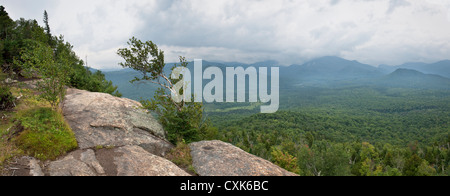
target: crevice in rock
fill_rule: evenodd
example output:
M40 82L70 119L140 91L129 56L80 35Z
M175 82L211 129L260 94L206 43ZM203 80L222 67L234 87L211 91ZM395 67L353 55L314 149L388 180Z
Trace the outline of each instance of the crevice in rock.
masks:
M123 153L119 152L115 152L117 148L113 149L100 149L95 151L96 157L98 161L104 170L106 176L117 176L118 173L117 166L114 162L115 162L114 157L118 157L123 156Z

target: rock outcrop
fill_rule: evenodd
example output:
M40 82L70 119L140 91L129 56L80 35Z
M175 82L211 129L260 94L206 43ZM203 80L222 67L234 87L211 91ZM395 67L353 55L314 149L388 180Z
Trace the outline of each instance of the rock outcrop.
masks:
M10 167L13 175L26 176L152 176L190 176L186 172L164 157L174 146L166 140L166 134L161 125L150 115L142 109L140 103L127 99L114 97L108 94L91 92L69 88L62 106L62 110L65 118L74 132L78 143L79 149L67 154L54 161L43 163L31 157L18 158ZM218 141L203 141L190 145L194 168L200 176L284 176L295 175L267 161L247 153L233 145Z
M198 174L201 176L296 176L296 174L287 171L266 160L260 158L250 154L230 144L219 141L203 141L201 142L193 143L189 145L191 149L191 153L193 161L193 166Z
M171 162L161 157L149 153L139 146L124 146L112 149L102 149L95 152L91 149L74 151L62 159L52 162L48 165L46 173L51 176L188 176L190 175Z
M141 108L141 103L128 99L115 97L108 94L100 93L94 93L86 91L74 89L68 89L65 99L62 105L64 117L71 127L75 134L80 148L85 149L94 148L100 146L115 146L136 145L140 146L149 152L163 157L173 146L165 140L166 134L161 125L145 111Z

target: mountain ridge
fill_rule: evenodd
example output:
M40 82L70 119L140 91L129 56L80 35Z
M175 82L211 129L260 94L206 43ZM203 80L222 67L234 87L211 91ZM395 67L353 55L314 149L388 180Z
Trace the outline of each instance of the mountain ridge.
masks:
M280 88L284 87L288 88L300 86L314 86L337 87L357 85L382 86L416 88L431 88L446 89L447 80L436 77L450 78L450 60L444 60L429 64L423 63L407 63L397 66L381 65L377 67L367 64L361 63L355 60L348 60L343 58L332 56L326 56L303 63L302 65L295 64L288 66L280 66ZM146 82L141 82L137 84L132 84L128 81L140 76L140 73L131 69L123 69L118 71L104 72L107 80L111 80L114 84L118 86L119 91L126 97L135 100L140 100L141 97L146 98L153 97L153 93L159 86ZM225 62L213 62L203 60L203 69L212 66L219 67L225 74L225 68L228 66L241 66L245 68L251 66L257 67L278 65L276 61L269 60L250 64L235 62L229 65ZM386 77L400 69L405 69L418 71L423 74L416 74L414 79L408 79L395 77ZM169 72L174 63L168 63L164 72ZM188 68L193 69L194 63L188 61ZM416 85L406 85L401 83L401 80L407 83ZM423 81L420 83L413 81ZM395 81L396 78L400 81ZM385 82L390 81L390 83Z
M380 79L379 84L383 84L385 86L390 86L408 88L434 89L450 89L450 79L439 75L433 74L426 74L416 70L410 69L400 68L390 74L385 76Z

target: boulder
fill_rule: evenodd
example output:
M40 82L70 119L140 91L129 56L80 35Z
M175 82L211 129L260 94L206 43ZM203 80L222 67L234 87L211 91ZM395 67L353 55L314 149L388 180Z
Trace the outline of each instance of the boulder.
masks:
M188 174L171 162L163 158L150 153L138 146L124 146L119 148L91 150L93 149L79 150L75 151L56 161L51 162L47 167L46 175L53 176L188 176Z
M230 144L219 141L203 141L201 142L193 143L189 145L191 149L191 153L193 161L193 166L198 174L201 176L296 176L296 174L287 171L266 160L250 154Z
M86 149L98 147L136 145L140 146L154 155L163 156L174 146L166 140L166 133L156 119L155 119L143 109L141 109L142 105L138 102L128 99L115 97L111 95L103 93L96 93L75 89L68 89L64 100L62 104L62 109L64 117L71 127L75 134L80 149Z

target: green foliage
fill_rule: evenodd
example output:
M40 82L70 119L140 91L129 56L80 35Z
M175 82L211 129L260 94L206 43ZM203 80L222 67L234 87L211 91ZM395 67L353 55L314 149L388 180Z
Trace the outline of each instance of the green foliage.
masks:
M14 107L15 105L14 100L15 102L15 98L12 94L9 87L5 86L0 86L0 110L4 110L9 109Z
M174 143L183 140L189 143L205 139L211 139L216 137L217 130L208 126L208 121L203 120L203 105L198 103L185 103L181 111L176 107L170 97L167 96L167 92L161 87L155 94L153 100L141 100L143 107L158 114L159 121L160 121L164 128L168 133L168 140Z
M183 92L175 92L174 85L181 79L173 79L166 76L164 72L165 65L164 60L164 52L159 49L152 41L142 42L134 37L129 40L128 44L130 48L119 49L117 54L123 58L125 62L119 64L126 68L131 68L141 73L143 77L137 77L130 82L147 81L157 84L161 87L155 93L153 99L149 100L142 100L141 102L144 108L157 114L160 122L168 133L168 140L174 143L183 140L189 143L197 141L206 138L213 138L217 130L208 127L208 123L203 117L203 104L199 103L181 101L180 103L174 101L172 94L181 93ZM172 70L178 67L187 67L187 63L184 57L180 57L180 63L173 66Z
M56 109L58 105L60 100L62 100L65 94L65 87L68 83L68 76L70 72L69 61L69 56L70 54L62 52L54 58L53 50L49 47L41 43L31 41L30 45L28 50L23 51L21 58L22 64L32 75L35 70L39 76L43 77L42 81L38 81L37 85L40 92L41 92L40 97L44 99L49 102L53 109Z
M2 66L4 71L10 72L14 72L20 74L21 74L22 68L19 64L14 64L14 59L20 58L22 51L28 47L29 40L33 40L38 42L47 43L47 38L44 33L44 29L38 25L37 20L26 20L22 18L20 20L16 21L11 30L8 37L3 41L4 46L4 50L2 51L2 55L4 60L4 64Z
M125 62L118 64L125 68L131 68L143 74L143 78L136 78L135 82L136 81L145 80L152 81L161 79L161 77L165 77L163 72L165 67L164 58L164 52L158 49L157 45L151 41L143 42L134 37L133 37L127 42L130 47L130 49L127 48L119 49L117 53L120 56L125 59ZM163 79L165 79L169 82L167 77Z
M407 160L404 167L403 172L405 176L431 176L436 174L436 170L430 166L429 166L428 162L420 158L418 155L414 154L408 159Z
M4 71L5 71L5 67L3 65L8 62L6 62L8 55L9 45L12 32L12 28L13 29L15 24L13 20L9 17L9 15L6 11L4 6L0 6L0 68Z
M78 147L75 136L70 127L65 121L61 113L54 111L49 108L38 108L27 111L24 111L18 118L19 125L23 127L24 131L20 134L16 140L16 145L26 153L42 160L54 159Z
M195 174L196 173L194 168L192 164L192 160L191 151L188 145L185 141L182 141L178 142L175 148L173 148L165 158L171 161L178 166L193 174Z
M45 27L44 28L46 36L47 34L48 40L48 44L51 46L53 46L54 43L53 40L50 27L49 22L48 14L46 10L45 10L43 15L43 19Z
M3 65L5 63L3 55L4 51L4 41L2 40L0 40L0 65ZM3 66L0 66L0 72L3 72Z
M297 164L297 158L293 156L286 152L284 152L278 149L273 149L272 154L271 152L272 157L271 161L277 165L287 170L288 171L295 173L300 174L300 170Z
M41 56L36 55L29 60L34 60L42 58L41 61L49 61L53 60L55 64L59 64L64 63L64 69L69 67L69 71L62 73L68 77L66 85L76 88L90 91L108 93L117 96L122 96L117 90L117 87L113 85L111 81L107 81L104 76L100 71L93 73L84 66L84 62L77 57L73 50L73 46L64 41L64 36L57 37L52 35L50 29L48 13L44 11L44 22L45 28L39 26L37 20L26 20L22 18L15 22L10 19L7 13L2 5L0 13L0 24L2 32L0 32L1 39L0 42L0 66L4 72L8 73L12 76L23 76L27 74L22 72L26 68L26 63L22 59L24 53L31 54L38 44L40 49L45 48L45 50L49 49L47 54L41 53ZM15 73L18 75L11 75Z
M8 13L6 11L4 6L0 6L0 27L1 31L0 32L0 39L6 39L10 30L14 23L12 19L10 18Z
M212 121L219 129L219 139L233 144L251 153L271 161L271 150L275 147L297 158L299 167L303 175L312 176L345 176L349 175L362 176L384 176L449 175L449 133L450 128L449 97L450 93L446 91L398 89L381 89L366 87L360 88L330 89L310 89L306 92L292 90L288 92L281 93L281 99L285 100L281 106L285 109L273 114L253 114L245 110L217 113L213 112L207 113ZM412 157L415 153L422 160L415 163ZM287 105L295 107L286 108Z
M171 106L168 104L163 106L164 110L161 116L160 114L160 121L167 132L169 133L168 136L169 141L174 142L179 141L183 139L189 143L199 140L199 133L195 124L197 123L190 121L195 119L195 117L191 116L191 113L195 113L197 110L184 109L183 111L179 112L174 108L169 108L164 106Z
M79 89L86 90L93 92L98 92L107 93L118 97L122 97L121 93L117 91L118 86L114 86L112 82L105 79L105 75L101 71L97 71L93 73L81 65L72 66L72 71L70 74L70 85L75 88Z

